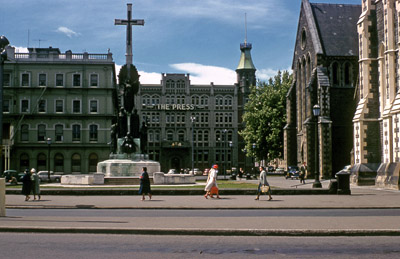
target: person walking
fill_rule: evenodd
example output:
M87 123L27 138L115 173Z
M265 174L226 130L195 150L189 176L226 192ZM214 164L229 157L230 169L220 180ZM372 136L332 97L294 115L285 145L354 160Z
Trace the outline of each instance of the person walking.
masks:
M261 188L264 187L268 186L268 191L269 199L267 200L272 200L271 191L269 184L267 180L267 174L264 167L262 166L260 166L259 169L260 171L259 182L257 196L255 200L259 200L259 198L261 194L262 191Z
M38 196L38 200L42 199L41 198L40 191L40 179L37 173L35 168L32 168L30 172L31 172L32 186L32 192L34 196L34 200L36 200L36 195Z
M151 191L150 180L149 176L147 172L147 167L143 167L142 169L142 173L140 177L140 182L139 195L142 195L142 199L140 200L144 201L145 199L145 195L146 193L151 201L152 196Z
M25 174L22 179L22 184L23 182L22 189L22 194L25 195L25 201L29 201L30 197L30 195L32 187L32 183L30 171L27 169L25 169Z
M217 164L214 164L210 170L205 188L206 193L204 196L207 200L209 195L212 199L213 197L212 189L217 191L216 192L215 195L216 193L218 200L220 197L219 198L219 193L218 186L216 180L217 180L218 166Z
M243 176L244 174L243 168L240 168L239 171L238 176L240 180Z
M305 184L306 182L305 183L306 171L306 162L303 162L303 164L300 169L299 177L300 179L300 183L301 183Z

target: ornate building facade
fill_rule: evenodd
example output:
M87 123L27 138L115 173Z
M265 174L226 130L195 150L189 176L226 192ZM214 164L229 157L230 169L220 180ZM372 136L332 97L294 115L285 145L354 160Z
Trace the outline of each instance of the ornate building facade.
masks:
M96 172L97 162L107 159L109 155L110 129L115 113L112 97L115 90L115 67L111 53L99 54L62 52L57 48L29 48L29 53L15 53L15 48L9 47L7 51L8 59L5 64L3 86L3 156L5 169L14 169L20 171L33 167L39 170L47 170L49 161L51 171L60 172L67 174L75 174Z
M284 155L287 166L299 165L303 162L307 162L308 172L312 174L318 170L322 178L328 179L350 162L352 143L352 118L356 104L355 88L357 81L358 65L357 21L361 11L361 6L357 5L331 4L323 4L311 3L307 0L302 0L292 67L294 75L294 82L287 95L287 124L284 130ZM321 115L316 119L313 115L312 109L317 103L321 108Z
M398 189L399 183L400 157L400 142L399 138L400 120L400 97L399 92L400 88L399 45L400 40L399 31L399 24L400 2L393 0L362 0L362 13L358 22L359 50L359 86L358 90L360 98L353 120L354 126L354 161L356 166L353 170L358 174L355 183L370 183L367 178L372 178L374 184L374 176L378 173L376 184L386 187Z
M219 163L221 172L229 171L233 167L250 167L251 163L242 151L244 144L238 133L244 126L241 119L244 112L244 106L248 98L250 86L256 84L255 73L256 69L252 61L250 50L252 46L249 42L240 45L241 53L239 64L236 70L237 74L237 83L232 85L215 85L211 83L207 85L191 85L189 74L161 74L161 83L152 85L146 84L141 85L136 102L140 104L138 110L142 121L147 121L148 127L148 151L150 159L161 162L161 171L166 172L170 169L175 169L179 172L183 169L195 167L203 170L210 167L213 163Z

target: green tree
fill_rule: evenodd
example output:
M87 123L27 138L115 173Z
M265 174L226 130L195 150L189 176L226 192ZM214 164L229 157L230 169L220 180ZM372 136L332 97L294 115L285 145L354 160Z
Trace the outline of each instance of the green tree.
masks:
M248 156L255 155L258 160L264 160L268 161L275 158L283 158L283 129L286 123L286 95L292 83L292 75L287 71L281 72L280 70L277 75L266 82L258 82L258 86L252 86L248 101L245 107L245 113L243 117L245 128L239 133L244 139ZM257 144L254 152L252 147L253 143Z

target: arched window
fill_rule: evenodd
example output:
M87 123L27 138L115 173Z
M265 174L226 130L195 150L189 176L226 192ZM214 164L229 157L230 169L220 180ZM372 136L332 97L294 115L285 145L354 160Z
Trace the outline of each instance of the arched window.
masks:
M42 153L39 153L37 157L37 171L47 171L47 162L46 155Z
M40 124L39 126L38 124L37 140L40 141L45 141L46 133L46 125L42 124Z
M344 65L344 84L347 86L352 86L352 66L350 62L346 62Z
M29 162L29 158L28 154L24 153L22 155L21 153L20 160L20 172L24 171L25 169L29 169L30 167Z
M71 158L72 172L75 173L80 173L81 171L81 156L79 154L75 153L76 154L73 154Z
M60 153L56 153L54 157L54 171L57 172L64 172L64 156Z
M21 126L21 133L20 131L21 137L21 141L29 141L29 125L25 124L24 124L22 125Z
M167 137L168 142L169 141L173 141L173 131L172 130L168 130L166 133Z
M337 62L333 62L331 68L332 82L333 86L339 86L340 84L340 68L338 63Z
M94 153L91 153L89 156L89 172L92 173L97 172L98 155Z
M179 130L178 133L178 141L184 141L185 139L185 134L184 130Z

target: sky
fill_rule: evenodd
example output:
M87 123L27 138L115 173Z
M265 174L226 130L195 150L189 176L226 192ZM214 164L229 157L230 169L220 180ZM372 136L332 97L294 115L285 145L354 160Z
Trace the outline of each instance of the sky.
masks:
M127 19L127 3L132 3L133 19L145 19L145 26L133 26L133 63L139 70L141 84L160 84L161 73L190 73L191 84L232 84L236 82L235 70L239 62L240 54L240 43L244 42L246 34L245 25L247 23L247 42L252 43L252 59L257 70L256 75L259 80L267 80L275 75L278 70L290 70L292 61L298 22L300 12L301 0L129 0L12 0L0 0L0 34L7 37L11 45L17 48L19 52L27 52L26 47L48 47L59 48L62 53L70 49L75 53L107 53L108 49L113 53L113 59L118 67L125 64L126 26L114 26L114 19ZM361 4L361 0L309 0L313 3L351 4ZM247 18L245 24L245 13Z

